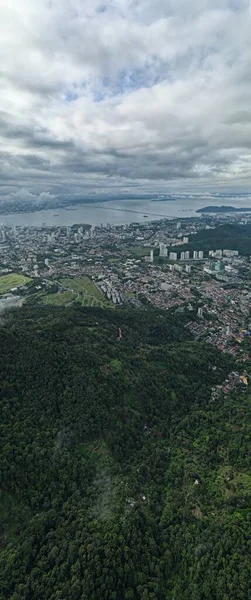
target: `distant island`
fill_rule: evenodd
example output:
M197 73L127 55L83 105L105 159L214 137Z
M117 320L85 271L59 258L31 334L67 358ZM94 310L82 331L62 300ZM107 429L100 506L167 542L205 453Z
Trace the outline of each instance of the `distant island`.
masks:
M247 207L237 208L231 206L227 206L221 205L223 206L209 206L201 208L196 211L198 213L220 213L239 212L249 212L251 211L251 207Z

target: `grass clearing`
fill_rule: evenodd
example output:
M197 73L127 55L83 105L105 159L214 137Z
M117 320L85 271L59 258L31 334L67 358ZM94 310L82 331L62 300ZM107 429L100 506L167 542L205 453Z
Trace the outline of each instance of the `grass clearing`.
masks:
M6 293L7 292L16 287L28 284L32 279L23 275L15 273L11 273L6 275L0 276L0 294Z
M66 291L67 292L49 294L45 295L41 298L43 304L50 305L62 306L70 303L76 299L76 294Z
M83 292L93 297L97 300L104 300L104 297L102 293L93 281L86 276L80 278L66 279L62 279L61 282L64 287L67 287L77 293Z
M78 448L81 453L88 462L90 462L93 466L98 463L103 466L112 464L113 460L105 442L101 439L97 439L87 442L79 443Z
M135 246L130 249L133 256L139 258L149 255L150 255L150 252L151 248L149 247Z
M215 483L216 483L217 488L219 487L223 495L224 499L226 499L232 496L241 497L250 497L251 493L251 477L248 473L235 471L232 467L223 466L218 472L218 476Z
M79 296L77 301L83 306L88 306L86 307L95 306L100 307L102 308L105 304L106 306L106 301L95 300L92 296L86 296L82 298L80 297Z
M91 307L95 306L99 307L110 306L111 304L99 289L94 282L87 277L83 277L79 278L75 277L76 278L66 278L60 279L60 283L64 290L56 293L41 293L37 296L38 302L46 305L67 306L77 301L81 306Z
M117 359L112 359L111 361L111 365L114 372L119 373L121 372L122 368L122 364L121 360Z
M109 306L110 302L106 299L104 295L95 283L87 276L85 276L78 278L73 278L61 279L60 281L63 286L70 289L76 294L78 294L77 300L84 306Z

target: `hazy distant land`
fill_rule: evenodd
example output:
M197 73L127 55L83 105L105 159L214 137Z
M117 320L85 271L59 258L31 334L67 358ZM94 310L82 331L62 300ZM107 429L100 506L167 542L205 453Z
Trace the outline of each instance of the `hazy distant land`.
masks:
M198 209L196 212L201 213L220 213L239 212L249 212L251 211L251 207L245 207L238 208L231 206L227 206L221 205L223 206L209 206Z

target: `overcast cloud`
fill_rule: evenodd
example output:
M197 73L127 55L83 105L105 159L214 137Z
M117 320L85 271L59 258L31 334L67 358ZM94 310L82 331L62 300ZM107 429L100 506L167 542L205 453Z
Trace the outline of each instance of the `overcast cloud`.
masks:
M88 196L109 191L210 190L223 189L248 190L251 182L251 1L245 0L81 0L0 0L0 170L2 199L40 202L47 198Z

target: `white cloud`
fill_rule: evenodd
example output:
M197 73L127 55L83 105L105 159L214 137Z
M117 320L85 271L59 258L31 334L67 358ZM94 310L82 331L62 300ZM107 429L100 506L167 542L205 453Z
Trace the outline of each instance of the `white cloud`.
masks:
M52 194L63 193L62 183L73 191L90 185L98 187L101 179L122 185L150 180L148 186L166 181L170 185L220 185L226 181L234 187L249 183L251 160L251 52L250 32L251 18L250 3L245 0L153 0L114 0L106 3L99 0L39 0L35 1L0 0L1 15L0 30L0 162L3 181L20 187L19 198L24 199L23 188L28 199L37 198L44 190Z
M49 192L43 192L39 194L35 194L28 191L30 190L24 188L20 188L20 189L6 193L2 194L0 197L0 203L13 203L17 201L23 202L21 201L30 202L37 204L42 204L48 201L53 201L57 197Z

